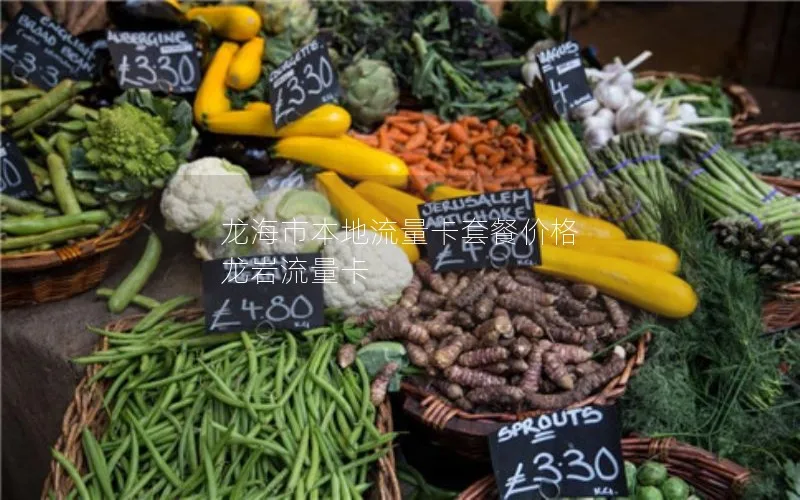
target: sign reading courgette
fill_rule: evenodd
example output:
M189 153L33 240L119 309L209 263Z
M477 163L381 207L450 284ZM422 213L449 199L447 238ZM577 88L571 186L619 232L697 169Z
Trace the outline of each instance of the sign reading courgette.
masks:
M320 253L305 254L283 254L263 256L237 257L205 261L202 268L203 286L203 298L207 331L217 333L247 330L261 332L278 329L302 330L320 326L324 323L323 310L323 279L317 276L316 268L320 260Z
M335 102L339 94L339 86L334 66L330 60L326 44L320 40L316 39L298 50L269 75L269 94L274 126L278 129L298 119L324 104Z

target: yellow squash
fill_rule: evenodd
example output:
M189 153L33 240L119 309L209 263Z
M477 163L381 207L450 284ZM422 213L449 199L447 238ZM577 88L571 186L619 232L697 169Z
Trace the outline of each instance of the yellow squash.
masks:
M676 276L640 263L613 257L594 255L551 245L543 245L541 249L542 265L533 267L533 271L562 278L575 282L587 283L595 286L603 292L627 302L642 309L669 318L682 318L691 314L697 306L698 298L690 285Z
M277 157L303 162L336 172L341 175L356 180L370 180L394 187L405 188L408 178L408 167L400 158L372 147L364 145L355 145L352 140L337 138L304 137L288 137L279 141L275 147L275 153Z
M401 247L408 257L411 264L419 260L419 250L416 245L408 241L404 231L397 226L383 223L388 220L387 215L370 203L349 186L335 172L324 172L316 175L316 179L319 190L326 196L333 207L337 211L341 224L350 226L363 224L368 228L386 237Z
M208 117L205 121L207 129L213 132L222 134L256 136L263 137L283 137L306 136L339 137L349 129L351 122L351 118L348 112L342 107L331 104L325 104L315 109L298 120L275 131L270 105L262 102L252 102L247 104L244 110L229 111Z
M406 227L406 221L411 220L419 220L420 216L418 210L418 205L425 203L425 201L403 191L371 181L363 181L355 186L355 191L371 203L392 220L402 227Z
M229 111L231 107L231 103L227 97L225 80L228 69L235 54L239 48L237 44L232 42L223 42L217 50L207 69L196 94L194 105L194 116L196 122L202 124L206 118L212 115Z
M543 227L548 229L545 233L554 232L556 227L561 228L562 233L568 230L576 239L580 236L602 239L625 239L625 234L620 228L609 222L583 215L563 207L540 203L536 203L534 209L536 217ZM454 188L441 184L437 184L430 187L427 194L430 200L435 201L479 194L478 192Z
M261 74L262 67L261 60L265 44L265 40L260 37L255 37L243 45L235 55L231 63L226 76L226 82L229 87L241 91L246 90L253 86L258 80Z
M615 257L644 264L652 268L671 273L677 272L680 263L680 259L677 253L667 246L654 242L643 240L614 240L593 238L577 236L571 239L575 244L567 244L563 241L553 241L554 238L548 238L548 235L544 235L543 242L547 244L559 246L565 249L572 250L585 254Z
M257 36L262 26L262 19L258 12L250 7L239 5L223 5L219 6L195 7L187 11L186 16L189 21L198 20L204 22L209 25L214 33L225 39L241 42L248 41Z

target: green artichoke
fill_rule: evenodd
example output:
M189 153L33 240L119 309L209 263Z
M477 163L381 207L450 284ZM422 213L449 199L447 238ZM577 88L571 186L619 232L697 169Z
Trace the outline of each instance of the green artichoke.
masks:
M317 10L312 8L308 0L270 0L256 2L255 6L260 11L265 31L275 35L288 31L293 43L300 44L307 42L317 34Z
M340 84L343 90L344 100L344 105L352 115L354 123L362 127L370 127L380 122L388 115L394 113L398 101L399 93L396 75L386 63L380 60L360 59L346 68L340 76Z

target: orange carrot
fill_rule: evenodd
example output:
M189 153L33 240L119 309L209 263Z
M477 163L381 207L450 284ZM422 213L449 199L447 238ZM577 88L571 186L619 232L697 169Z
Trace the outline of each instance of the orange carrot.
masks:
M519 174L523 176L523 177L527 177L535 175L535 169L531 168L521 168L517 170Z
M492 176L492 170L488 167L482 164L478 164L476 168L478 175L484 178L488 178Z
M505 152L501 150L493 154L488 158L487 162L490 167L495 167L500 165L503 160L505 156Z
M483 192L484 190L484 186L482 178L480 176L476 176L474 180L474 184L473 187L475 191L479 192Z
M423 162L427 160L427 156L424 154L415 153L415 152L406 151L399 154L399 157L407 164L411 164Z
M535 159L535 153L533 141L531 138L527 138L525 142L525 146L524 150L526 155L527 156L533 159Z
M390 149L391 146L387 128L382 126L378 131L378 147L383 150Z
M433 161L428 161L426 164L426 169L440 176L443 176L448 173L448 169L441 165Z
M524 167L526 162L525 162L524 158L520 157L516 157L511 160L511 161L507 163L507 166L512 166L519 169Z
M473 170L477 168L477 164L475 160L471 155L468 155L463 158L461 163L464 167L468 168L473 169Z
M517 173L517 169L514 167L503 167L505 168L498 169L494 171L494 176L499 179L509 177Z
M398 111L397 115L406 117L413 120L421 120L424 118L424 114L420 112L413 111L407 110L401 110L399 111Z
M451 153L455 150L455 146L456 147L454 143L450 141L446 141L443 149L444 153Z
M506 134L515 137L520 135L521 131L521 127L517 124L510 124L506 129Z
M434 129L440 125L441 123L437 117L435 115L425 114L423 117L424 122L427 126L430 129Z
M523 180L521 175L520 174L515 172L504 179L504 183L515 185L519 185L522 181Z
M449 128L448 134L453 141L460 143L465 143L469 141L469 135L466 129L461 124L457 123L452 123Z
M499 126L499 121L494 119L491 119L487 121L486 125L489 131L493 133L495 133L495 129Z
M478 127L482 126L481 122L479 118L475 116L465 116L460 119L459 122L462 126L467 127Z
M483 142L487 142L491 140L493 136L490 132L486 132L478 135L477 136L470 139L469 142L471 145L475 145Z
M392 126L405 125L411 124L412 120L411 118L405 115L401 114L397 114L387 117L384 123Z
M465 144L459 144L456 148L453 154L453 163L457 163L465 156L470 153L470 147ZM453 129L451 126L451 132Z
M512 152L515 156L523 156L524 154L522 149L519 144L515 143L510 148Z
M390 138L406 143L409 139L409 136L400 130L396 128L391 128L393 129L390 129L388 134Z
M397 122L392 124L392 126L398 129L407 134L412 135L416 134L418 130L417 126L409 122Z
M450 169L447 173L448 176L453 177L460 179L468 180L472 178L475 174L474 170L467 170L457 169L453 168L455 169Z
M440 156L444 149L446 139L446 135L441 135L435 140L431 149L431 153L436 156Z
M476 157L477 162L481 164L485 164L487 162L488 158L488 156L484 154L478 154Z
M502 184L495 182L491 182L493 183L486 183L484 186L484 190L490 192L494 192L499 191L503 189Z
M423 146L426 140L427 136L421 133L417 133L409 138L405 145L406 149L411 150Z
M487 156L487 157L494 153L495 151L493 148L488 145L484 144L479 144L474 147L474 149L475 153L480 155L481 154Z
M542 175L543 176L536 176L526 177L524 180L525 185L531 189L536 188L545 184L550 180L550 177Z
M444 123L433 128L432 131L435 134L442 134L447 133L449 129L451 124L449 123Z

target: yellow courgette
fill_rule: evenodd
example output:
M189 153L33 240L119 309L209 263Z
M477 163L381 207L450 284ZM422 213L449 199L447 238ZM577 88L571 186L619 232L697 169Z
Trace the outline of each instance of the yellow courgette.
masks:
M279 141L275 147L275 153L277 157L303 162L336 172L343 176L356 180L370 180L394 187L405 187L408 180L408 167L400 158L372 147L364 145L356 145L351 141L339 138L301 137L288 137Z
M585 254L615 257L640 263L665 272L674 273L679 269L680 259L677 253L667 246L654 242L643 240L625 240L603 239L578 236L569 239L575 244L567 244L563 241L551 241L555 238L550 238L544 234L543 243L559 246L565 249L572 250Z
M548 232L554 231L556 227L561 228L565 233L568 228L577 240L578 236L602 239L625 239L625 234L621 229L612 223L595 218L588 217L566 208L540 203L536 203L534 207L535 214L543 228L547 228ZM427 194L430 201L436 201L479 194L478 192L449 187L443 184L437 184L429 187Z
M237 44L232 42L223 42L217 50L203 78L196 94L193 110L196 123L202 124L208 116L229 111L231 107L231 101L227 98L225 80L228 69L235 54L239 48Z
M644 310L669 318L682 318L691 314L697 306L698 299L693 289L688 283L669 273L635 262L613 257L593 255L552 245L543 245L541 249L542 265L533 267L534 271L563 278L571 281L590 284L607 294L625 301Z
M222 6L195 7L188 10L186 16L189 21L198 20L204 22L209 25L214 33L223 38L241 42L248 41L258 35L262 25L262 19L258 12L250 7L239 5L226 5Z
M264 51L264 39L260 37L255 37L243 45L235 55L231 63L226 76L226 82L229 87L241 91L246 90L253 86L258 80L261 74L262 68L262 63L261 59Z
M355 191L385 214L392 220L402 227L406 227L406 221L416 220L420 220L420 216L417 206L426 202L425 201L403 191L371 181L363 181L355 186Z
M213 132L222 134L256 136L263 137L285 137L306 136L339 137L349 129L351 122L351 118L348 112L342 107L331 104L325 104L315 109L301 118L275 131L270 105L262 102L252 102L247 104L244 110L229 111L208 117L205 121L206 128Z
M384 224L390 219L376 207L370 203L349 186L335 172L324 172L316 175L318 189L325 194L332 206L337 212L341 223L352 227L362 224L368 228L382 235L402 248L412 264L419 259L419 250L415 244L410 242L401 228L391 224Z

